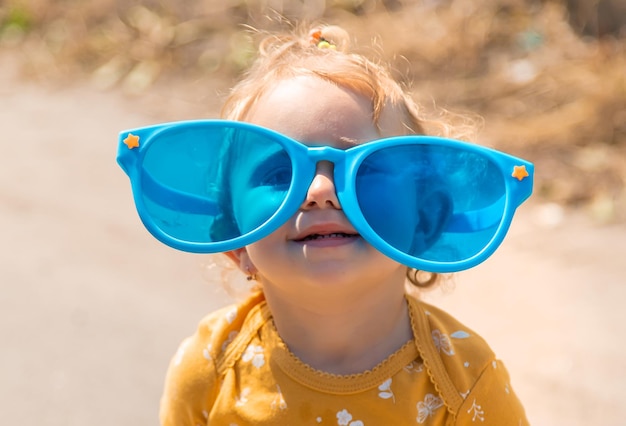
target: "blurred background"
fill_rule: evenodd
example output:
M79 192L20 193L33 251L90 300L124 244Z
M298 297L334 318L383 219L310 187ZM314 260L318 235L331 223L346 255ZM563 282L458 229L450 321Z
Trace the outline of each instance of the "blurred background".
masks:
M343 0L90 0L0 0L0 127L2 131L0 169L1 288L0 406L8 425L155 424L164 370L180 339L191 333L201 316L230 299L215 280L216 273L205 258L175 252L152 241L136 217L127 181L114 162L117 131L156 122L217 116L222 100L250 63L256 48L254 30L280 30L302 21L340 24L352 34L355 50L388 62L397 78L407 85L418 103L434 114L443 109L484 122L477 141L533 161L537 168L535 194L499 253L451 290L430 297L482 333L505 356L533 424L620 424L626 413L620 403L626 390L618 378L626 376L620 340L624 335L623 255L626 243L626 2L622 0ZM537 367L537 355L553 349L542 369ZM511 338L514 329L527 342L522 350ZM499 284L503 274L514 275L509 287ZM513 316L511 321L492 319L499 314ZM481 291L489 291L490 297L475 297ZM599 362L605 370L588 369Z

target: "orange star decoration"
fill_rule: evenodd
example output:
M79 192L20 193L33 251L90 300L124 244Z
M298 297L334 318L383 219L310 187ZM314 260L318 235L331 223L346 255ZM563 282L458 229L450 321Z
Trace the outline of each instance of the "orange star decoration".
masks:
M529 176L529 174L527 170L526 169L525 165L521 165L523 166L514 166L514 170L512 174L512 176L520 181Z
M139 136L129 133L127 137L123 140L123 143L126 144L129 149L131 149L139 147Z

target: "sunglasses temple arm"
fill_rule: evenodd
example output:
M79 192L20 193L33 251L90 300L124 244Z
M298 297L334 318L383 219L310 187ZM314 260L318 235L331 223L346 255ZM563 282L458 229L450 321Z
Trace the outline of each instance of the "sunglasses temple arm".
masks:
M142 175L142 192L151 200L159 205L178 212L191 214L216 215L220 213L218 206L216 201L181 191L161 184L154 179L147 171L143 170Z

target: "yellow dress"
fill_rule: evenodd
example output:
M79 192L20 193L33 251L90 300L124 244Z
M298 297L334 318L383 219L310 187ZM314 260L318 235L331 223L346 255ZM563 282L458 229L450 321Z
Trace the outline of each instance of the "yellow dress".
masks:
M516 426L528 424L522 407L511 387L507 371L482 338L447 314L435 307L407 296L414 338L372 370L357 375L339 376L317 371L306 365L291 353L277 333L263 295L258 293L242 303L219 310L202 320L196 334L184 341L171 362L161 403L161 423L168 426L303 425L367 426L372 425L447 425Z

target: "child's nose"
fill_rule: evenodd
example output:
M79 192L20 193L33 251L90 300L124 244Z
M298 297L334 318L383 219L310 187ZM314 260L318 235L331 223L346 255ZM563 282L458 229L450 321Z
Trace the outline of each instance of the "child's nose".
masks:
M337 197L333 176L334 167L332 163L326 161L318 163L315 176L310 185L303 206L304 209L319 208L329 208L340 209L342 208Z

